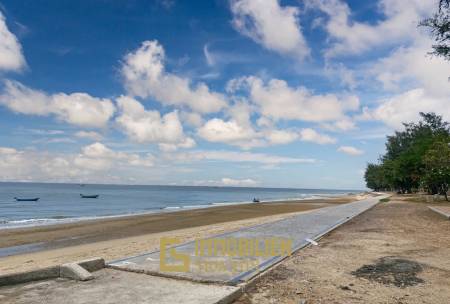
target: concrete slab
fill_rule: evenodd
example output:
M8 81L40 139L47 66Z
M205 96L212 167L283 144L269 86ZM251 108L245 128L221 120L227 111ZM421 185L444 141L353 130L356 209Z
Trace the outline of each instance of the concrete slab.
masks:
M182 278L198 282L214 282L235 285L248 280L283 259L286 256L254 257L224 256L206 257L200 257L196 254L197 242L189 242L175 247L176 252L188 255L191 261L189 271L185 272L169 272L160 270L160 251L153 252L108 263L108 267L125 270L169 277ZM260 225L212 237L215 239L224 240L232 238L239 239L243 238L260 240L258 246L264 247L264 240L275 237L288 239L292 239L292 246L295 251L309 244L308 239L314 240L377 204L379 200L388 196L379 196L352 203L322 208L288 218L275 222ZM205 258L208 264L225 265L216 269L205 269ZM180 264L178 260L174 262L169 256L166 261ZM241 267L233 267L237 264Z
M92 258L80 261L77 261L76 263L85 269L90 272L93 272L101 269L105 267L105 261L103 258L97 257L96 258Z
M448 219L450 219L450 207L448 206L428 206L429 209L447 218Z
M94 279L94 276L89 272L85 269L76 263L67 263L69 264L64 264L60 266L60 277L65 278L67 278L80 281L86 281Z
M62 303L69 304L104 304L133 303L140 304L146 303L171 304L175 303L196 304L229 303L240 294L240 289L236 287L201 284L146 275L110 269L103 269L93 273L95 280L84 282L62 279L49 280L4 287L0 287L0 299L2 304L58 304Z

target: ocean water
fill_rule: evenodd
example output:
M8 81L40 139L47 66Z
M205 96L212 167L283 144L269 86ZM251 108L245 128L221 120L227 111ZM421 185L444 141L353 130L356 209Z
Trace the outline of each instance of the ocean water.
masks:
M215 205L228 204L249 203L255 196L263 201L306 199L344 195L350 192L354 193L359 191L351 190L302 189L268 188L222 187L180 186L146 186L124 185L96 185L29 183L0 183L0 229L61 223L95 218L120 216L134 214L171 211L210 207ZM40 197L39 202L16 202L14 197L25 198ZM99 199L82 199L80 195L99 194Z

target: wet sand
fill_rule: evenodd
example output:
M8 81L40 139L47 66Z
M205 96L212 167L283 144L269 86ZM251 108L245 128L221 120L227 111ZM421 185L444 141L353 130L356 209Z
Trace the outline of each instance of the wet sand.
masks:
M338 198L328 199L262 203L220 206L202 209L122 217L118 218L93 220L64 224L0 230L0 248L15 246L32 245L40 242L39 252L25 253L0 258L0 274L20 271L47 266L98 256L110 260L158 249L159 239L163 236L178 236L183 242L220 233L227 232L263 223L277 220L301 212L305 212L334 204L348 203L360 198L356 196L347 196Z

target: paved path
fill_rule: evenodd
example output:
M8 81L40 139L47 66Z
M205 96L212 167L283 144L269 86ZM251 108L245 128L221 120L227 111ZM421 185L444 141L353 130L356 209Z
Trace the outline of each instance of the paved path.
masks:
M164 276L189 279L194 281L223 283L234 285L250 279L259 273L281 260L285 256L255 257L232 257L228 256L214 257L199 257L195 254L196 242L192 241L175 247L177 252L189 255L191 262L189 272L161 272L159 268L160 264L160 252L158 251L116 261L109 263L113 268ZM264 240L275 237L291 239L293 251L300 249L309 243L306 239L316 239L352 218L377 204L380 199L387 196L379 196L347 204L339 205L318 209L297 215L278 221L247 228L234 232L219 235L212 238L226 240L232 238L258 239L260 246L264 248ZM205 261L211 266L206 270ZM170 258L165 260L170 262ZM216 265L226 265L222 267Z

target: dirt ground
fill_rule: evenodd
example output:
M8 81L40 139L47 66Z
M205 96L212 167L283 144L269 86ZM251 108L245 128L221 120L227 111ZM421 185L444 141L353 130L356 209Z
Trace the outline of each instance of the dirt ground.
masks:
M235 304L264 303L293 303L297 304L328 303L332 304L371 303L394 303L398 304L421 303L439 304L450 303L450 221L428 209L426 203L407 201L397 195L389 202L381 204L354 219L322 239L319 244L302 250L277 266L239 299Z

